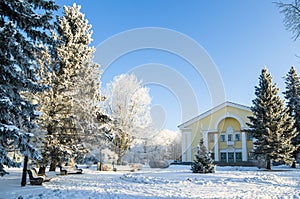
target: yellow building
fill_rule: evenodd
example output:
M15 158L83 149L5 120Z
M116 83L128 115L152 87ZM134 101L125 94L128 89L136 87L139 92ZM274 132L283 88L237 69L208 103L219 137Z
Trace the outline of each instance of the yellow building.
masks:
M253 149L252 136L245 131L248 128L246 123L249 121L247 117L252 114L249 107L230 102L226 102L178 126L182 134L182 161L187 162L193 161L197 150L200 138L203 138L205 144L214 160L220 164L238 164L242 165L251 159L251 150Z

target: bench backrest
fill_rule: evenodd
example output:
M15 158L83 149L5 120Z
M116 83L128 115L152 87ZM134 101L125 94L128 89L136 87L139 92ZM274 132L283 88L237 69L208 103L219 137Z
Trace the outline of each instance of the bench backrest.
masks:
M31 170L27 170L28 174L30 179L33 179L34 178L33 174Z
M31 170L33 174L33 176L38 176L37 172L35 168L32 168Z

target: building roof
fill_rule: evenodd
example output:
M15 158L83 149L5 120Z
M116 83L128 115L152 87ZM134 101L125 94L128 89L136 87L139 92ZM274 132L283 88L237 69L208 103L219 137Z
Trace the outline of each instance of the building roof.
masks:
M191 124L217 111L227 106L233 107L241 109L248 111L252 111L250 109L250 107L236 103L227 101L223 103L203 113L183 123L178 126L179 129L182 129Z

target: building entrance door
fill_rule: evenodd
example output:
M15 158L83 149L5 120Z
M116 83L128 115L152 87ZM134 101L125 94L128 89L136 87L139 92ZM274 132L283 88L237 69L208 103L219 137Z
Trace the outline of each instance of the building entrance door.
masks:
M232 152L228 152L228 162L234 162L234 153Z

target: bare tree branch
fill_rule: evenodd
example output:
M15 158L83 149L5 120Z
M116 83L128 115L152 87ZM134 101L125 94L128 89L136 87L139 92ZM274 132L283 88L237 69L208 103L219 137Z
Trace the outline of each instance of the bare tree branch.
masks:
M280 9L280 13L282 13L284 14L284 18L283 22L287 30L291 32L294 35L292 36L294 40L297 40L300 35L300 0L294 0L294 2L292 3L286 3L278 2L274 2L279 8Z

